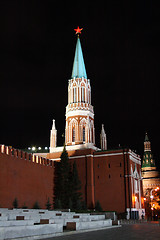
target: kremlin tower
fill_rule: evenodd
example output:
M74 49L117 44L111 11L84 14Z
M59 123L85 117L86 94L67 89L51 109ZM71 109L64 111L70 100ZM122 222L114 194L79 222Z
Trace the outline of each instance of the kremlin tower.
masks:
M153 158L152 152L151 149L151 142L149 140L147 133L145 135L144 147L144 151L142 163L142 171L143 185L143 189L144 195L146 195L148 190L149 191L157 187L160 187L160 178L159 173L156 168L155 161Z
M83 55L79 36L83 30L79 28L75 29L77 36L77 40L74 59L72 73L71 78L68 82L68 104L66 107L66 115L65 138L65 143L67 150L74 149L91 148L96 150L95 143L95 139L94 116L94 112L93 107L91 104L91 88L90 81L87 77ZM61 150L60 148L56 148L57 136L57 131L55 127L55 120L53 120L53 124L50 137L50 153Z
M71 78L68 82L68 103L66 107L65 141L65 144L69 159L71 164L76 163L79 177L81 182L81 191L83 200L85 201L88 208L94 208L97 201L99 201L103 209L107 211L117 211L118 213L127 212L127 218L138 219L144 212L142 201L142 189L141 166L141 161L140 156L134 153L129 149L107 150L107 139L103 123L101 128L100 141L101 149L97 148L95 145L94 111L91 102L91 86L90 81L87 76L80 39L79 35L80 35L82 29L78 28L75 29L77 36L77 40ZM61 160L61 154L63 150L63 146L58 148L56 145L57 131L55 127L55 122L53 119L53 124L51 132L50 143L50 153L48 153L46 157L51 160L56 162ZM148 150L150 146L147 142L146 149Z
M66 146L83 144L89 145L87 144L94 145L95 143L95 139L94 118L94 114L93 107L91 104L91 90L90 81L87 77L83 56L79 35L80 31L76 30L76 34L78 34L76 47L74 60L72 74L71 78L68 83L68 104L66 108L66 120L65 139Z

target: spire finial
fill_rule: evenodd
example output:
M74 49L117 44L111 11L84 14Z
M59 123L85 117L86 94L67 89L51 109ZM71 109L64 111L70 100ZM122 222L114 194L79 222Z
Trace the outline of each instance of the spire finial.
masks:
M75 28L74 31L76 31L75 35L76 33L79 38L79 34L81 34L81 32L83 29L84 28L79 28L79 25L76 30Z

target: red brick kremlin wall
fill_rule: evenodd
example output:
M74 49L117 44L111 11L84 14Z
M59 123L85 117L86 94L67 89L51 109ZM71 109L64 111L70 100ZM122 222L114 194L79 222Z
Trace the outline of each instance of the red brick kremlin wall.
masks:
M105 151L96 152L91 149L84 149L80 150L68 150L69 159L72 163L76 161L79 177L81 182L81 190L83 198L86 201L88 208L94 208L97 201L99 201L104 211L116 211L117 213L121 213L125 212L127 208L135 208L133 200L133 194L131 184L131 164L133 170L135 167L135 163L130 158L130 153L129 149L124 149ZM60 152L56 153L48 153L47 158L60 160ZM141 165L136 164L139 175L141 171ZM142 192L142 184L141 186L141 190ZM142 199L137 199L140 201ZM141 192L141 196L143 195Z
M53 181L54 169L53 165L54 163L50 160L41 157L35 156L31 156L33 155L22 151L4 146L5 145L0 145L0 207L7 207L11 208L13 207L12 203L16 197L18 201L18 207L25 205L29 208L33 208L32 207L37 200L41 208L46 208L45 204L46 204L49 196L50 202L51 204L53 201Z
M86 200L88 208L94 208L97 201L99 201L104 211L115 211L119 213L125 212L127 207L129 207L129 198L132 198L131 194L129 195L127 179L123 176L130 174L130 168L124 167L124 161L127 165L127 160L128 154L124 155L122 150L102 152L96 152L90 149L88 150L81 151L76 151L75 153L68 151L70 157L70 161L72 162L76 161L78 171L82 186L81 191L82 191L84 200Z
M130 158L130 153L128 149L96 152L91 149L85 149L81 150L69 150L68 153L71 164L76 161L79 177L81 181L81 190L83 197L87 204L88 208L94 208L96 201L99 201L104 211L117 211L118 214L126 211L126 208L135 208L134 197L132 190L131 175L131 164L133 170L135 167L135 163ZM49 196L51 204L53 200L54 178L54 161L44 158L36 156L14 149L0 145L0 207L13 207L12 203L16 197L18 199L19 207L21 207L25 204L28 208L32 208L37 200L41 208L46 208L45 204L46 204ZM59 161L60 159L61 152L55 153L48 153L47 158ZM139 174L141 170L141 166L137 163L136 166ZM137 200L141 201L137 196Z

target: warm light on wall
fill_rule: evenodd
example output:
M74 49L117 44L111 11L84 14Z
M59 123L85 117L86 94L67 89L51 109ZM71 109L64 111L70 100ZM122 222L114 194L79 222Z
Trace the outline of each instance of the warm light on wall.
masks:
M133 195L132 197L132 201L135 203L137 200L137 196Z

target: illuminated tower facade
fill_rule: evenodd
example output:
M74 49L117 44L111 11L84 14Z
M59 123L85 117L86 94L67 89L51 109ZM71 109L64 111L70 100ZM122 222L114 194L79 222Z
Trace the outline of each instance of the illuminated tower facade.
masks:
M91 104L91 88L90 81L87 77L83 56L79 35L81 32L80 28L76 29L76 34L78 34L74 60L72 74L71 78L68 82L68 104L66 108L66 119L65 138L65 142L67 146L85 144L86 146L91 145L95 145L95 140L94 117L94 112L93 107Z
M141 167L142 172L142 176L143 180L142 179L143 187L143 191L145 196L147 196L150 192L150 190L156 188L156 187L160 187L160 180L159 171L158 173L155 163L155 159L154 161L151 149L151 143L149 140L147 133L145 134L144 147L144 151L142 163L142 169Z

